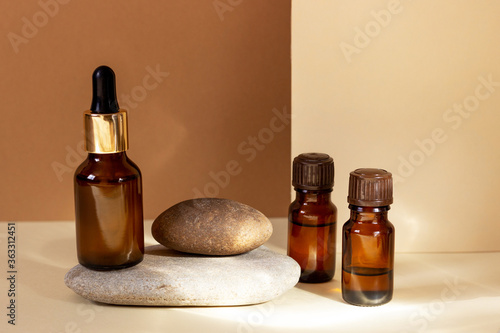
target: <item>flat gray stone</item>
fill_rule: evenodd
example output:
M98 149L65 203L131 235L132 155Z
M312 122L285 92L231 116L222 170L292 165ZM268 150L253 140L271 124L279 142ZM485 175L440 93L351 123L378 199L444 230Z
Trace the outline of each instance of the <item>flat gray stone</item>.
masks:
M152 235L159 243L169 248L183 252L210 255L231 255L243 253L254 249L265 243L273 232L272 224L266 216L257 210L247 205L229 199L213 198L198 198L184 201L172 206L157 217L152 226Z
M218 257L213 257L183 253L168 249L161 245L147 246L143 262L130 268L112 271L94 271L79 265L72 268L65 276L65 284L80 296L93 301L111 304L157 306L226 306L256 304L272 300L295 286L300 276L300 266L290 257L276 253L264 246L241 255Z

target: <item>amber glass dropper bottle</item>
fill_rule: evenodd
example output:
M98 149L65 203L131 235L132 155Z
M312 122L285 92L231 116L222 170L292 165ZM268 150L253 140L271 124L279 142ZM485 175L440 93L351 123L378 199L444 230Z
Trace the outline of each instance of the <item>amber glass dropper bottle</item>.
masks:
M114 270L132 266L142 261L144 248L142 185L140 169L125 155L128 148L127 115L126 110L120 110L116 98L115 75L111 68L102 65L93 72L93 97L90 110L84 113L84 123L88 158L76 169L74 183L77 250L79 263L88 268L96 270Z
M292 184L296 192L296 199L289 205L288 228L288 255L298 262L301 268L300 282L313 283L326 282L333 278L335 271L336 237L336 229L337 209L330 199L334 183L334 161L329 155L321 153L305 153L295 157L293 164L293 175Z
M393 295L394 239L395 232L394 227L388 219L387 215L393 200L392 174L382 169L365 168L356 170L350 173L348 203L351 211L349 220L344 224L342 232L342 279L341 283L343 300L351 304L361 306L374 306L384 304L390 301Z

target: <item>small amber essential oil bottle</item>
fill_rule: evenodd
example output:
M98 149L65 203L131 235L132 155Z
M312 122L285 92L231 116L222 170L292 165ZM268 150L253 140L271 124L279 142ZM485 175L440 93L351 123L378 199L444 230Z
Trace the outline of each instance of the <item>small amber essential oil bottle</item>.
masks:
M393 200L393 193L392 174L382 169L365 168L356 170L350 173L348 203L351 211L349 220L344 224L342 232L342 296L345 301L351 304L361 306L375 306L384 304L390 301L393 295L394 240L394 227L388 219L387 215Z
M333 278L335 271L336 239L336 229L337 209L330 199L334 183L334 161L329 155L320 153L305 153L295 157L293 164L293 172L292 181L296 194L296 198L289 207L288 224L288 255L298 262L301 268L300 282L313 283L327 282Z
M128 148L127 115L126 110L120 110L116 99L115 76L111 68L102 65L93 72L93 98L90 110L84 113L84 123L88 158L76 169L74 182L77 252L79 263L88 268L96 270L114 270L132 266L142 261L144 252L143 209L141 171L125 154Z

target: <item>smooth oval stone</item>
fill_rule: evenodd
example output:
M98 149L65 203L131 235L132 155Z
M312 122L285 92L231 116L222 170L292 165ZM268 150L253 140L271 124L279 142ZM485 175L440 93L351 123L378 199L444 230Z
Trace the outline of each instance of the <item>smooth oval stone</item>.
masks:
M111 304L158 306L225 306L254 304L268 301L277 297L295 286L300 276L300 266L290 257L276 253L263 246L244 254L234 256L212 257L183 253L171 250L159 245L146 248L143 262L130 268L112 271L94 271L79 265L72 268L65 276L65 284L76 293L89 300Z
M169 248L184 252L209 255L231 255L243 253L256 248L265 243L271 235L273 230L272 225L268 218L257 210L247 205L232 200L216 198L200 198L181 202L171 207L157 217L152 226L152 235L159 243Z

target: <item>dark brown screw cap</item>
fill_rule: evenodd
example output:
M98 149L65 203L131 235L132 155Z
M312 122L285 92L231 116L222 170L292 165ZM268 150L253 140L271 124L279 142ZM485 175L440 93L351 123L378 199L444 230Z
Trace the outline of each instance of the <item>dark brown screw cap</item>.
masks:
M293 171L292 184L295 189L312 190L323 190L332 189L334 184L334 164L333 160L329 155L321 153L303 153L294 158L293 165Z
M376 207L387 206L393 203L393 189L392 174L386 170L370 168L360 168L350 173L349 186L349 194L347 200L349 204L367 207Z

